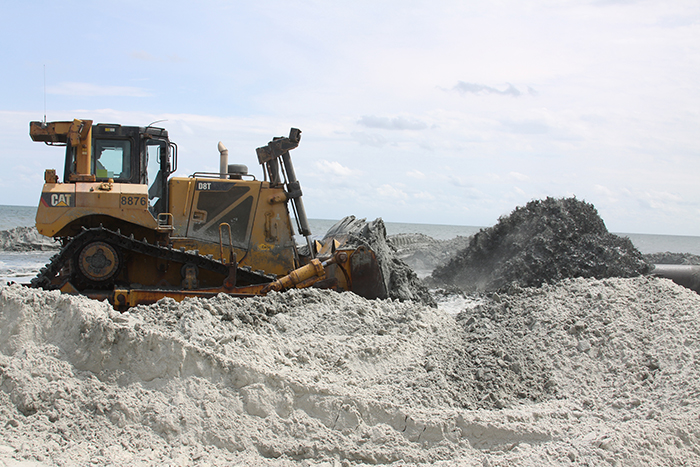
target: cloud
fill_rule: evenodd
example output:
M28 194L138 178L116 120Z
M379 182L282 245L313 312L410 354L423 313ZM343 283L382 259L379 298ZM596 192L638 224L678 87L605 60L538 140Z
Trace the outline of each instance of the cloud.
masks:
M422 130L427 128L428 126L425 122L412 118L401 117L401 116L392 118L372 116L362 116L358 122L358 124L371 128L375 128L391 130Z
M143 61L148 61L152 62L159 61L156 57L147 52L140 50L138 51L132 51L130 54L131 58L132 58Z
M47 94L84 97L107 96L130 97L149 97L153 95L141 88L125 86L116 86L102 85L90 83L70 82L64 82L57 85L47 87Z
M596 184L593 188L595 193L606 196L610 198L613 198L617 196L615 192L611 189L607 187L602 185Z
M601 185L594 185L594 192L597 196L599 200L604 200L609 204L614 204L622 202L626 204L636 204L642 211L659 211L673 215L681 211L680 205L684 204L686 200L678 194L667 191L644 189L611 188Z
M405 174L409 177L419 179L424 179L426 178L425 174L418 170L414 169Z
M459 81L458 84L453 87L453 89L463 94L469 93L472 94L494 94L507 96L518 97L523 93L513 86L514 85L508 83L508 87L502 91L496 88L484 85L483 84L469 83L463 81ZM528 93L533 94L534 90L528 87Z
M515 121L511 120L502 120L501 123L510 133L521 134L546 134L551 131L551 127L545 123L540 121L532 120Z
M454 186L462 188L468 188L472 186L472 183L466 179L462 177L454 175L449 175L447 178L448 182Z
M348 176L352 175L356 172L349 168L344 166L336 161L318 160L315 164L318 171L322 173L340 176Z
M420 200L431 201L435 200L436 198L434 195L428 192L423 191L415 194L414 197L415 198Z
M514 179L520 181L525 181L529 179L530 178L526 175L518 172L512 171L508 173L509 176Z
M382 136L378 134L371 134L363 132L353 132L351 135L354 140L363 145L378 147L382 147L387 143L386 139Z
M388 184L384 184L377 188L377 192L380 197L398 200L406 200L408 197L405 192Z

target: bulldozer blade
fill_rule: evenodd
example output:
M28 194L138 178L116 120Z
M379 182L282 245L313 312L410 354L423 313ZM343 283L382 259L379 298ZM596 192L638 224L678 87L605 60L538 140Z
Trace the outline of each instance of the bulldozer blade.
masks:
M351 291L363 297L370 299L382 298L387 298L387 292L383 276L375 255L373 251L366 247L360 246L350 255L350 267L352 280L351 287Z

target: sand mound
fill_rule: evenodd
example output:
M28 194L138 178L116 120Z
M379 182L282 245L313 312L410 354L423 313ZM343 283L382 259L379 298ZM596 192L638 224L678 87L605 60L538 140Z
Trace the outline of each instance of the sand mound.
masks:
M12 229L0 231L0 250L5 251L23 251L50 250L57 249L61 246L52 239L39 234L35 227L17 227Z
M572 465L684 465L700 463L700 368L695 360L700 353L700 296L663 279L641 277L632 279L577 279L535 289L515 289L513 295L493 295L473 310L454 317L411 301L365 300L354 295L309 289L249 299L236 299L223 295L211 300L191 299L179 304L169 299L119 315L105 303L16 286L0 287L0 463L22 461L56 465L379 465Z
M646 272L648 268L641 255L629 239L610 234L593 205L573 198L548 199L532 201L525 206L516 208L509 216L501 218L495 226L479 231L471 240L469 246L444 266L437 267L431 277L435 283L459 286L468 291L494 291L510 285L535 286L575 277L632 277Z

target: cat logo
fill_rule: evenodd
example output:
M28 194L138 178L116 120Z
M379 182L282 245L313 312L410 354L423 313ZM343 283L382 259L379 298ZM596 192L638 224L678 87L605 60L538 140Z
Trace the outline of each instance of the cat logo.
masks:
M75 205L74 194L70 193L42 193L42 202L45 206L54 207L74 207Z
M67 207L71 205L71 201L72 195L70 194L53 194L51 197L51 205L55 207Z

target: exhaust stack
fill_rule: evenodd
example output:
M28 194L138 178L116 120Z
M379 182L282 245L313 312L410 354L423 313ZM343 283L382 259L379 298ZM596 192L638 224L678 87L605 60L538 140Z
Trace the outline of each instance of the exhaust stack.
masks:
M218 149L220 153L220 178L224 179L228 177L228 149L222 144L221 140L218 144Z

